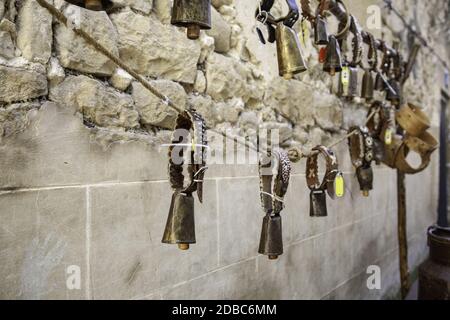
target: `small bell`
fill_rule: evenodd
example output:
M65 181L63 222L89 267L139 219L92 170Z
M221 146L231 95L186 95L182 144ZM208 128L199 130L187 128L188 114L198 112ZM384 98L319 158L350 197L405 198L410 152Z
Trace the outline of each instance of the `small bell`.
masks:
M337 40L334 36L329 36L329 42L327 46L326 55L326 59L323 68L324 71L329 73L332 77L337 72L341 72L342 68L342 64L341 53L339 44Z
M114 6L114 3L110 0L64 0L67 2L74 5L85 8L89 10L96 11L106 11L110 9Z
M315 20L314 25L314 34L315 44L318 45L328 45L329 41L329 37L327 29L326 21L319 15L318 15Z
M180 250L185 250L189 249L189 244L193 244L196 243L194 217L194 199L192 195L188 195L178 192L174 192L172 199L168 217L162 241L162 243L173 244L177 244Z
M324 190L312 190L310 193L310 216L313 217L323 217L327 216L326 194Z
M368 102L372 100L374 95L374 81L372 76L372 72L369 70L365 70L365 71L362 82L361 98L365 99L367 103Z
M390 101L393 105L398 105L400 104L401 96L401 90L399 82L394 79L391 79L389 82L389 87L390 85L391 89L388 89L386 95L386 100Z
M276 40L277 52L279 71L279 75L287 80L292 79L293 75L299 73L306 71L307 69L303 56L300 49L300 45L298 37L295 31L281 22L278 22L276 30Z
M374 160L377 165L380 165L381 162L384 157L384 143L380 140L378 138L376 139L374 138L373 150L374 154Z
M192 40L198 39L200 35L200 29L211 29L211 0L174 0L172 9L172 13L171 24L179 27L183 27L187 28L187 37Z
M358 72L357 68L349 66L344 66L341 71L339 81L338 92L338 96L348 98L350 99L356 97L358 93L357 91L358 87Z
M259 253L268 256L270 260L275 260L279 256L283 254L282 229L281 215L266 215L263 220L262 229L259 248Z
M373 189L373 171L371 166L370 165L366 167L362 166L363 167L358 167L356 171L357 178L360 186L360 190L362 191L363 196L367 197L369 195L369 191Z
M377 91L384 91L386 88L386 81L382 74L379 71L376 76L374 89Z

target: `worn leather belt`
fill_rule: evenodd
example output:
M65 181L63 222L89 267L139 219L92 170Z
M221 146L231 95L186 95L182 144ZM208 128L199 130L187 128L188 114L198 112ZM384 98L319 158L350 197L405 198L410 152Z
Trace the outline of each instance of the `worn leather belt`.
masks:
M395 163L396 168L405 173L414 174L422 171L429 165L431 158L431 154L438 148L438 143L436 139L428 132L424 132L418 137L407 135L404 140L397 153ZM418 153L421 159L421 164L415 168L410 165L407 161L407 157L410 151Z
M283 200L288 188L291 169L290 161L287 152L278 148L272 149L268 157L260 158L259 164L260 192L261 204L265 213L261 235L259 249L259 253L269 256L269 259L275 259L283 253L282 228L280 213L284 207Z
M334 199L336 195L334 182L338 175L342 176L338 168L338 161L333 151L324 146L317 146L311 150L314 152L307 158L306 175L307 185L311 191L310 196L310 216L327 216L326 199L326 192L328 192L329 196ZM319 156L324 157L326 164L325 173L321 182L319 178L318 161Z
M357 178L360 185L360 189L364 196L368 196L369 191L373 189L373 173L371 163L374 158L374 153L373 149L374 145L372 138L367 127L362 127L354 126L349 129L349 133L354 132L348 139L351 161L356 170Z
M385 135L387 129L393 126L391 122L390 113L389 107L381 101L374 101L368 111L368 116L373 114L373 116L368 120L367 125L368 130L373 139L373 145L374 159L376 164L380 164L384 157L385 141Z
M175 129L172 138L172 143L169 149L169 163L168 167L169 173L169 181L171 186L175 193L181 193L190 196L196 191L200 202L203 200L203 180L206 169L207 139L205 122L201 115L191 108L178 115L176 122ZM189 181L185 186L185 178L183 174L183 164L184 166L183 154L185 149L189 150L190 160L187 169L189 176ZM192 140L187 142L187 135L190 131Z
M414 136L418 136L430 128L430 122L428 116L416 106L410 103L402 106L396 114L396 119L398 124L405 130L408 135Z

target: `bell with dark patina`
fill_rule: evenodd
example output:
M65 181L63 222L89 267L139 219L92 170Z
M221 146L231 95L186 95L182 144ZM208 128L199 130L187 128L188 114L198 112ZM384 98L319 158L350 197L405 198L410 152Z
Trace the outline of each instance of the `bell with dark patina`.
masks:
M190 195L178 192L174 192L165 229L163 236L162 243L173 244L177 244L180 250L188 250L190 244L196 243L194 217L194 198Z
M183 27L187 28L187 38L194 40L199 38L201 29L211 29L211 0L174 0L172 10L171 24L179 27Z
M316 45L327 45L329 42L329 34L328 34L326 21L320 16L317 16L314 22L314 41Z
M357 178L360 186L360 189L362 193L365 197L369 196L369 191L373 189L373 171L371 166L370 165L365 167L363 166L357 168L356 171Z
M339 44L337 40L334 36L329 36L329 42L327 46L326 53L325 64L324 62L323 70L328 73L332 76L334 76L336 72L341 72L342 68L342 63L341 52Z
M323 217L327 216L326 194L324 190L312 190L310 193L310 217Z
M379 71L376 76L375 81L374 89L377 91L381 91L381 92L385 90L386 88L386 81L382 74Z
M340 74L338 86L338 96L350 99L356 97L358 94L358 71L356 67L344 66L341 71Z
M279 256L283 254L282 228L281 216L268 214L264 217L262 227L259 249L258 251L260 254L267 255L270 260L275 260Z
M428 236L429 256L427 260L419 266L419 277L418 300L450 300L450 229L436 226L433 226L428 229Z
M392 79L388 81L390 88L387 89L386 98L386 100L390 101L393 105L399 105L401 102L401 89L400 84L397 80L393 79Z
M300 49L300 45L298 37L295 31L291 28L285 25L281 22L278 22L276 29L276 42L278 63L279 71L279 75L287 80L292 79L294 74L300 73L306 71L307 69L303 56Z
M374 156L374 160L377 165L380 165L384 156L384 144L378 137L374 137L373 142L374 142L373 147Z
M372 73L370 70L365 70L362 82L361 97L361 98L365 99L366 102L369 102L373 99L374 95L374 82L373 78Z
M94 11L106 11L110 9L114 6L114 3L110 0L64 0L67 2L74 5Z

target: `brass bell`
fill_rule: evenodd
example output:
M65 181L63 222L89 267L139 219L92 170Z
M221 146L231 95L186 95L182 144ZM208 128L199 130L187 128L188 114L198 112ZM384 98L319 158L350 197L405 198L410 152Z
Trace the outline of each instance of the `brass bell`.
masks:
M368 102L372 100L374 96L374 82L372 74L373 73L369 70L365 70L362 82L361 98L365 99L367 103Z
M114 3L110 0L64 0L67 2L74 5L85 8L89 10L96 11L106 11L110 9L114 6Z
M323 70L329 73L332 77L337 72L341 72L342 68L342 61L340 48L339 44L337 40L333 35L329 36L329 42L327 46L325 63L324 64Z
M199 38L201 29L211 29L211 0L174 0L172 10L171 24L179 27L183 27L187 28L187 38L194 40Z
M262 227L259 249L258 251L260 254L267 255L270 260L275 260L279 256L283 254L282 228L281 215L271 215L269 214L264 217Z
M291 28L285 25L281 22L278 22L276 30L276 40L279 74L281 76L287 80L292 79L293 75L299 73L306 71L307 69L303 56L300 49L300 45L298 37L295 31Z
M165 229L163 236L162 243L173 244L177 244L180 250L185 250L189 249L189 244L193 244L196 243L194 217L194 198L190 195L178 192L174 192Z
M394 79L390 79L388 83L390 87L390 88L387 89L386 98L386 100L390 101L393 105L398 105L400 104L401 96L401 88L399 82Z
M329 37L327 29L326 21L319 15L318 15L315 20L314 25L314 36L315 44L318 45L327 45L329 42Z
M327 216L326 194L324 190L311 190L310 195L310 216L313 217L323 217Z
M369 195L369 191L373 189L373 171L371 166L370 165L368 166L362 166L357 168L356 171L358 181L360 186L360 190L361 190L363 195L367 197Z
M344 66L340 73L338 91L338 96L348 98L350 99L356 97L358 94L357 90L358 88L358 71L356 67Z

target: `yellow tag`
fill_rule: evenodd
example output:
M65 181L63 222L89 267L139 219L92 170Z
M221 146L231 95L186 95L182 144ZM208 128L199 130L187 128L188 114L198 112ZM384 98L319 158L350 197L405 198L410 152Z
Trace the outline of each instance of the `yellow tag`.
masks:
M341 81L343 85L348 85L349 83L349 76L350 78L349 72L349 68L346 66L345 65L342 69L341 74Z
M309 34L309 29L307 25L306 20L303 20L301 24L301 33L299 35L300 40L304 47L306 46L306 40L304 39L308 39L310 35Z
M342 174L338 174L335 179L334 184L336 197L340 198L344 196L345 190L345 183Z
M387 145L391 145L392 141L392 130L390 129L386 129L385 134L385 144Z
M195 152L195 147L196 147L195 143L195 139L191 139L191 143L192 151Z

